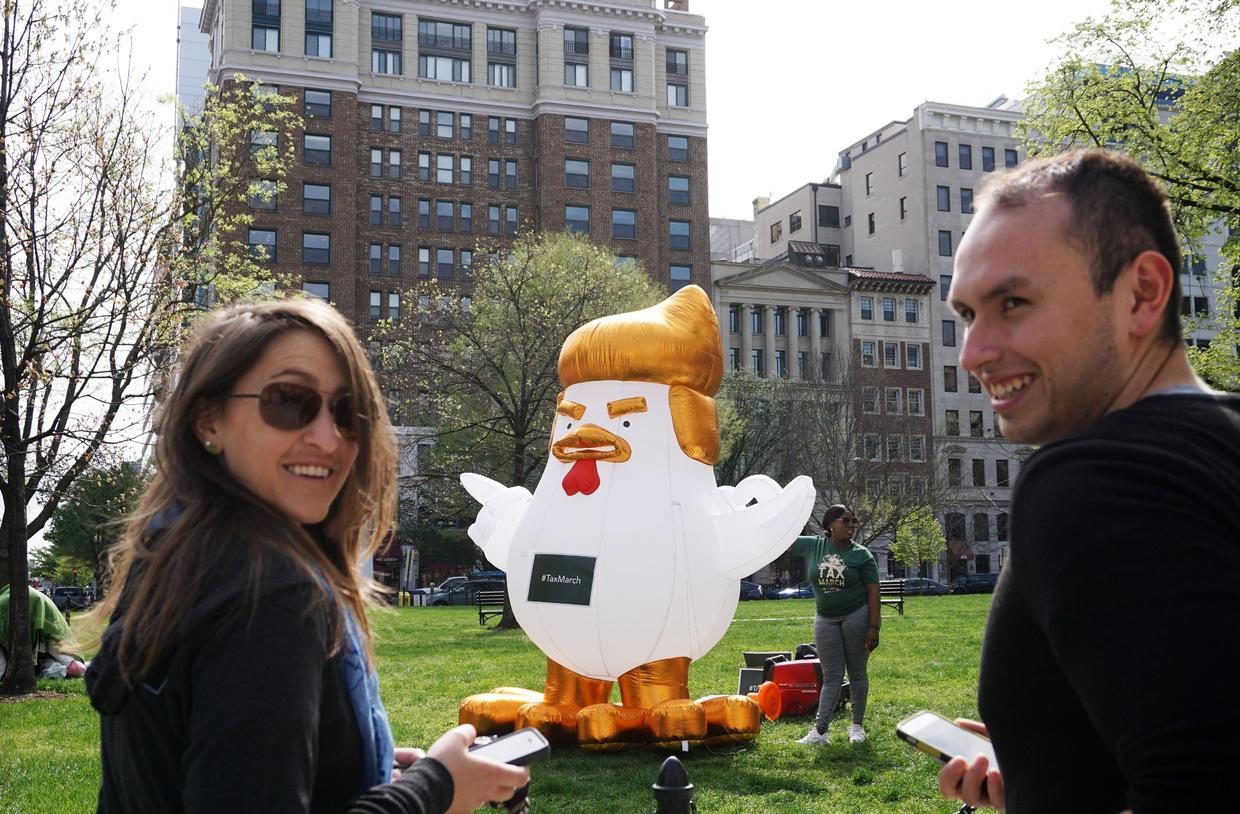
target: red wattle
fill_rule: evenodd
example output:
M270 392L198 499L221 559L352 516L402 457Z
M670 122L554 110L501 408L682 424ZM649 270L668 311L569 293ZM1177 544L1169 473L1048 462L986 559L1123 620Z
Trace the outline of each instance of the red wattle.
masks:
M562 481L562 485L566 493L570 496L580 493L586 495L592 494L600 484L600 480L597 469L597 462L593 460L577 460Z

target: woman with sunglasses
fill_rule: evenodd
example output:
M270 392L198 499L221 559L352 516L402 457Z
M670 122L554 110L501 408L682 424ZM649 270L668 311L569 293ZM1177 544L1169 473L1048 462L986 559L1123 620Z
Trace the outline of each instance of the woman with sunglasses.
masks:
M471 726L450 730L427 751L395 749L377 685L366 613L370 587L358 569L393 524L395 449L381 393L351 327L332 307L311 300L236 306L209 317L183 361L176 384L160 414L156 470L113 556L112 589L98 616L111 619L86 677L91 701L101 715L102 783L98 811L342 812L463 812L510 797L528 781L528 770L479 759L467 751L475 736Z
M848 730L849 741L856 744L866 739L863 723L868 696L868 654L878 647L881 622L879 580L876 562L870 551L852 540L860 523L853 510L838 503L826 509L822 519L824 536L800 536L789 550L792 555L803 558L816 603L814 638L822 670L822 685L815 723L799 743L826 745L828 724L837 703L845 670L848 674L852 709L852 722Z

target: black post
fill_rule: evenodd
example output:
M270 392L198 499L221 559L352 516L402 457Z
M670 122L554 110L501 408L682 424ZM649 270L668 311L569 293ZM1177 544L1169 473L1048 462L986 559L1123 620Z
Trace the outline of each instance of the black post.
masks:
M696 814L697 809L693 800L693 785L689 783L686 770L675 756L669 756L662 765L656 783L652 785L657 806L654 814Z

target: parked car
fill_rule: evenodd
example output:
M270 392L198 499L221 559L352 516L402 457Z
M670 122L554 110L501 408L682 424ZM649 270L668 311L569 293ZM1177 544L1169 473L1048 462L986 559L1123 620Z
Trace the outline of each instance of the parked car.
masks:
M447 591L432 593L425 604L435 606L462 605L474 605L476 598L476 594L480 591L501 591L507 589L505 580L483 579L479 580L467 579L451 586Z
M812 589L808 580L794 587L787 588L783 589L776 594L774 598L780 599L811 598L814 596Z
M951 583L950 590L951 594L974 593L992 593L997 585L998 573L979 573L964 575L956 579Z
M56 607L63 612L75 610L87 607L89 603L83 589L75 586L59 586L54 588L51 597Z
M744 580L740 580L739 600L753 600L762 599L764 595L763 588L759 584Z
M441 592L446 593L455 585L465 582L469 578L465 576L452 576L443 580L438 586L417 588L411 593L428 595Z
M943 595L949 593L949 587L935 580L927 578L907 578L903 580L904 584L904 594L909 595Z

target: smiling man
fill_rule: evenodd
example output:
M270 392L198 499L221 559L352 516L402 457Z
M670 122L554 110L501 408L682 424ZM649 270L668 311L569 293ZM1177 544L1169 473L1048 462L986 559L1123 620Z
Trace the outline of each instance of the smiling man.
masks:
M978 706L993 741L1001 772L981 758L948 762L939 778L944 794L1017 812L1221 811L1234 809L1234 793L1223 780L1240 761L1240 712L1234 702L1232 660L1240 645L1234 618L1240 596L1240 397L1211 391L1193 373L1184 350L1178 313L1180 253L1164 192L1136 162L1103 150L1086 150L1034 161L992 180L958 253L949 301L966 326L960 364L976 376L989 396L1005 438L1044 446L1027 461L1013 494L1011 554L995 594L982 651Z

